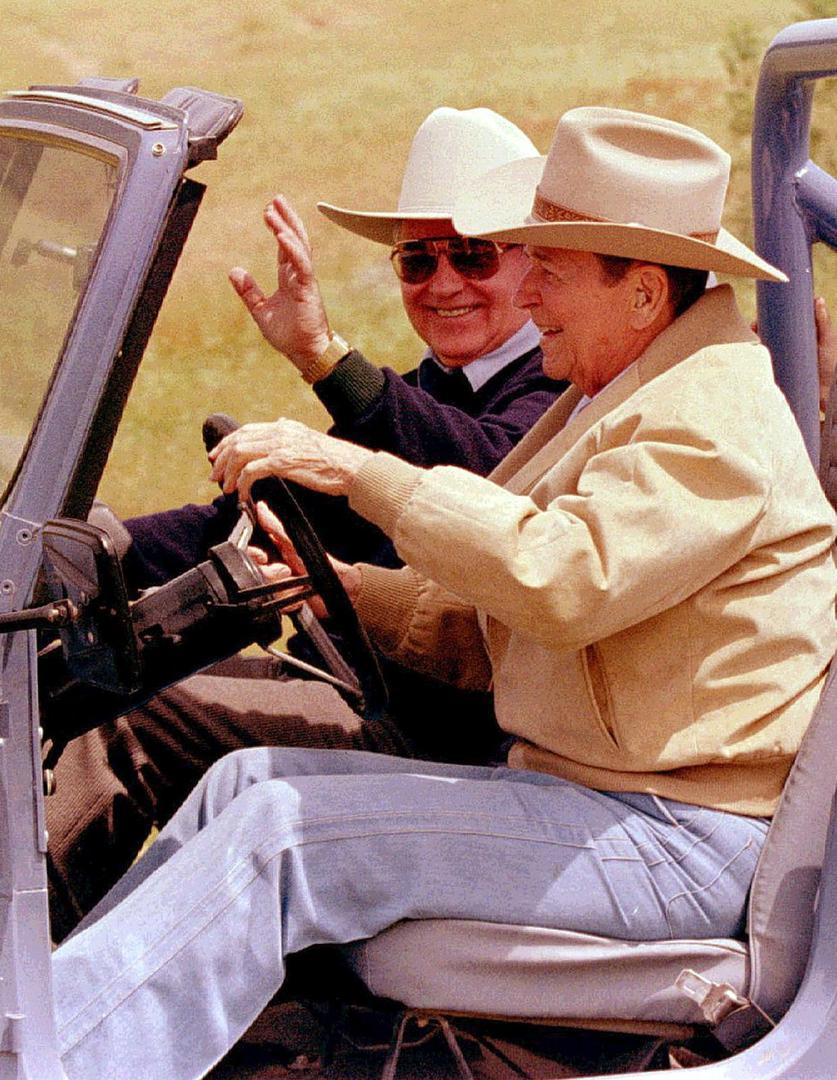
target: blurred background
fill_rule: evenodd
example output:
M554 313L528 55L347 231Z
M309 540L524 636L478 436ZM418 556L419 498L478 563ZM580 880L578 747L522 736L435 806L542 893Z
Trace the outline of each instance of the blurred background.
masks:
M209 188L158 321L100 492L124 516L214 497L199 432L207 413L225 410L243 422L288 415L325 428L326 413L288 364L264 343L225 278L230 266L246 265L267 291L275 280L274 249L261 220L262 207L277 190L291 197L310 229L320 281L333 327L375 361L403 371L415 364L421 347L405 318L385 248L340 230L321 217L314 207L319 198L357 209L394 208L409 143L419 123L436 105L493 107L521 126L545 153L558 115L581 103L620 106L663 115L701 128L732 153L734 168L725 226L751 243L749 145L753 96L760 58L775 34L794 20L837 16L837 0L744 0L708 5L659 0L655 5L625 0L267 0L251 7L222 0L24 0L3 14L3 88L21 88L33 83L71 83L89 75L140 77L140 93L156 98L175 86L196 86L243 99L246 115L214 161L202 165L192 174ZM815 99L813 157L826 169L837 172L837 146L827 136L835 127L837 101L827 85ZM819 254L816 286L837 308L837 288ZM754 311L752 289L739 290L746 313Z

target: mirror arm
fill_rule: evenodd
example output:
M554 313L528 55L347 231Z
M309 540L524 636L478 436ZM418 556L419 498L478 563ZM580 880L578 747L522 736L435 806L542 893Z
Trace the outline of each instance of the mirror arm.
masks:
M24 630L66 626L78 618L78 610L71 600L65 598L39 607L32 608L0 614L0 633L7 633Z

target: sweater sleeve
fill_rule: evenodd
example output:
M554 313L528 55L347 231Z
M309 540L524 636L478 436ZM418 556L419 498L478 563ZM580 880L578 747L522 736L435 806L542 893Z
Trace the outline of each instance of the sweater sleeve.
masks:
M365 628L381 651L403 665L464 689L488 690L491 682L491 667L475 610L472 605L407 567L398 571L362 564L362 585L355 605Z
M475 395L473 414L454 405L442 403L415 383L414 372L404 378L389 368L379 369L354 350L324 379L315 384L315 390L334 420L332 434L372 449L386 451L422 467L451 464L486 476L510 451L553 402L563 386L546 378L541 371L540 350L535 350L513 362Z
M539 349L523 355L494 376L475 398L476 415L442 403L416 385L415 372L403 377L389 369L379 369L354 349L314 389L334 419L333 434L362 445L392 453L422 467L449 463L484 475L489 473L547 409L562 387L542 375ZM160 584L203 560L209 548L227 538L238 514L235 496L225 496L206 506L192 505L128 520L133 543L126 567L132 585L139 588ZM359 519L339 500L302 489L294 492L330 551L347 561L372 560L381 566L399 563L391 544L374 525Z

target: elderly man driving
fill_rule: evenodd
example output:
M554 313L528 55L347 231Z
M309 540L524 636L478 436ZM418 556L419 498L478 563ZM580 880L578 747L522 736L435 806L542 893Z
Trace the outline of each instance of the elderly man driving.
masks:
M268 341L298 369L333 417L332 434L423 466L451 464L487 475L541 416L564 386L543 375L537 328L512 300L527 265L522 247L468 239L457 234L450 219L458 189L492 167L538 153L522 130L491 109L439 107L423 121L411 142L397 207L363 212L323 204L322 209L340 226L389 248L406 313L427 347L419 366L404 376L375 365L331 331L316 281L305 226L285 198L273 199L264 219L278 246L278 288L267 296L245 269L234 269L230 278ZM320 746L480 764L498 758L500 740L489 693L454 688L383 659L390 708L378 719L362 719L329 683L290 676L281 663L250 656L203 672L165 690L137 709L72 741L57 764L55 792L47 802L52 939L61 941L132 863L153 827L163 826L207 768L227 752L252 745ZM126 521L132 540L126 566L135 587L155 586L206 559L209 548L227 538L240 514L236 497L221 497L209 506L191 505ZM303 506L329 550L349 561L396 567L401 564L388 538L338 500L302 491Z
M546 373L574 381L572 387L487 480L449 466L426 469L325 436L290 421L245 427L227 438L213 454L213 474L229 492L271 472L338 495L391 536L406 568L342 566L343 579L375 640L393 654L465 686L493 684L498 721L515 739L506 765L497 768L438 765L342 751L259 749L235 753L212 767L154 844L53 959L59 1036L69 1077L200 1077L250 1023L284 980L285 957L311 945L365 939L403 918L452 917L563 928L633 940L729 936L742 933L747 893L771 814L819 695L835 646L834 521L765 350L739 315L729 285L702 292L707 271L777 280L782 276L720 227L730 159L715 143L682 124L619 110L583 107L562 116L547 160L503 167L478 182L456 211L457 229L527 246L531 265L517 296L540 328Z

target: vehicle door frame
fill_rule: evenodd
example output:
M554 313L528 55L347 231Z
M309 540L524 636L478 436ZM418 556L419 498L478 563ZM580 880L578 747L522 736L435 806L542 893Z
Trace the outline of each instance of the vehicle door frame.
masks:
M189 132L183 111L117 94L99 96L40 88L0 101L0 130L39 133L89 149L108 147L121 162L117 188L92 270L81 294L42 405L0 511L0 613L20 610L30 601L41 563L39 529L46 520L62 515L87 516L146 343L184 241L199 204L204 186L182 177L189 164ZM45 856L47 844L43 803L35 631L26 630L0 635L0 1080L16 1077L63 1078L54 1026Z

